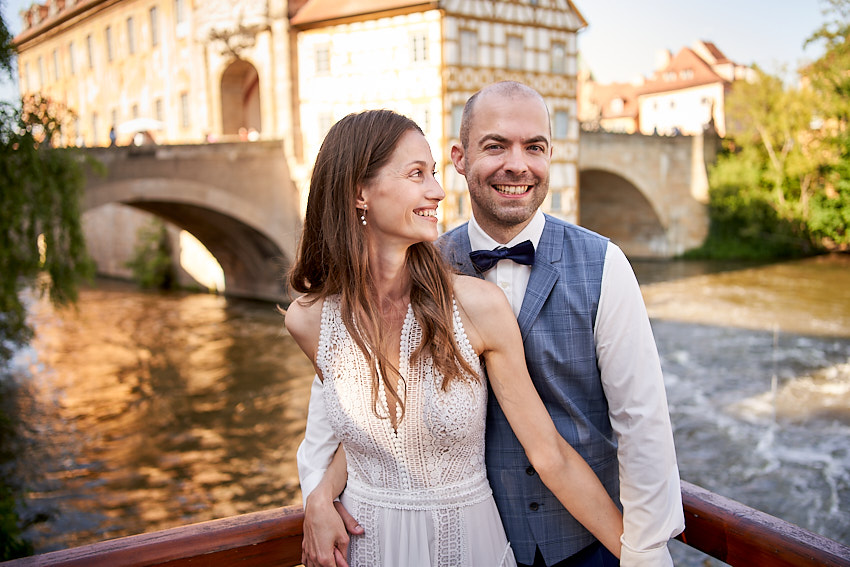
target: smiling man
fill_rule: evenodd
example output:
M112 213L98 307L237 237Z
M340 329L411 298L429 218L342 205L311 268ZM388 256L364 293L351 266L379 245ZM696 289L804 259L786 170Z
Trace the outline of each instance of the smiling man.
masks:
M666 542L684 529L678 469L659 358L638 284L624 253L605 237L542 213L539 208L548 193L552 151L549 115L544 99L535 90L516 82L499 82L484 88L467 101L461 122L460 143L453 146L451 156L456 170L466 178L471 199L473 219L441 237L440 245L446 258L461 272L479 275L504 289L520 325L528 367L534 383L560 433L586 460L624 511L621 565L672 565ZM617 566L617 560L558 503L533 470L493 396L488 406L486 449L487 471L506 531L519 564L541 566ZM524 249L516 262L505 249ZM529 242L535 251L528 255Z

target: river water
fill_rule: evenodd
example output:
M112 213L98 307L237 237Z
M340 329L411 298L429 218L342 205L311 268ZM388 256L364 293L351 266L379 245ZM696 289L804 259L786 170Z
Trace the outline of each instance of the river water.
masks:
M30 347L18 353L8 374L0 376L3 410L21 420L15 435L0 454L15 454L0 467L28 492L21 516L30 524L24 533L39 553L106 539L301 502L294 456L304 427L312 368L285 331L274 305L198 294L138 292L123 282L99 281L95 287L82 291L77 309L56 311L43 300L30 299L31 320L38 332ZM850 256L831 256L759 266L687 262L635 262L661 355L682 479L850 545ZM677 565L717 564L675 541L671 546Z

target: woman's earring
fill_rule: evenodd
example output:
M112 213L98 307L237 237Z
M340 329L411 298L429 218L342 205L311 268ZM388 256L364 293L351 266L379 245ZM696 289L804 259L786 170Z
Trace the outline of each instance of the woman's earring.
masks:
M362 225L365 226L367 225L366 214L367 207L364 203L364 205L360 218Z

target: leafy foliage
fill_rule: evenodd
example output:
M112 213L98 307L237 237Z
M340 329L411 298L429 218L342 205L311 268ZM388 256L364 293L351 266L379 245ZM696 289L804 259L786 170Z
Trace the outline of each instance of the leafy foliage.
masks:
M165 224L159 219L154 218L148 225L140 227L137 236L137 242L133 258L126 264L133 272L134 278L141 287L148 289L154 288L165 289L170 289L176 285L176 275L172 260L172 249L168 233Z
M787 87L781 79L757 69L754 82L736 82L726 101L727 133L724 152L709 173L711 229L703 247L688 254L699 257L750 258L794 256L850 247L850 236L846 229L850 215L850 131L850 0L824 0L829 5L825 13L833 18L814 33L808 42L823 42L825 49L824 56L800 71L800 87Z
M0 341L0 364L7 360L15 347L25 344L32 334L26 322L26 311L19 294L23 287L33 286L39 293L47 293L55 304L63 305L76 300L78 283L93 274L94 266L87 253L81 223L80 201L85 183L84 169L85 159L75 148L55 148L52 143L60 134L64 114L61 108L38 96L23 99L21 108L0 102L0 207Z
M0 72L3 72L8 75L11 75L13 71L13 61L15 54L15 50L11 43L12 36L6 24L1 15L0 16ZM4 2L0 1L0 8L3 6Z

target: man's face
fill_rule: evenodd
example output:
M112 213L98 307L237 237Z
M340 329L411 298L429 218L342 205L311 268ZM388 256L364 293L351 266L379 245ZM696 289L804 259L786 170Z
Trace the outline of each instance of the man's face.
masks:
M452 160L458 172L466 177L474 216L481 228L497 241L507 242L525 227L545 198L549 182L549 168L552 152L548 113L544 103L537 97L522 95L507 96L499 93L482 93L475 104L470 125L468 146L465 151L459 144L452 147Z

